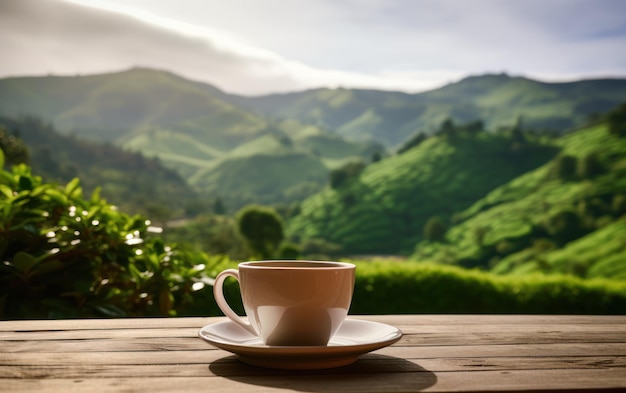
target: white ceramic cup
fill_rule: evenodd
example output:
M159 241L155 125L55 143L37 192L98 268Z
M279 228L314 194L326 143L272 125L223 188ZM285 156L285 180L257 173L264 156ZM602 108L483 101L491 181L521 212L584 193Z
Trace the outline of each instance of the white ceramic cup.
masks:
M324 346L339 329L346 317L352 298L355 276L355 265L349 263L308 261L256 261L239 263L238 269L228 269L217 275L214 285L214 296L218 306L227 317L253 334L262 338L266 345L275 346ZM223 282L228 277L233 277L239 281L242 300L248 321L238 316L226 302L223 292Z

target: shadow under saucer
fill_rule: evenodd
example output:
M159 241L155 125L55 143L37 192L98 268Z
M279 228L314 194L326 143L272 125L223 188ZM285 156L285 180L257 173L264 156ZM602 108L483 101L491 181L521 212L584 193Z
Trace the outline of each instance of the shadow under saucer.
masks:
M360 357L358 361L348 366L334 368L313 370L289 370L271 369L248 365L239 361L236 356L232 355L216 360L209 365L209 370L215 375L242 383L260 386L288 389L305 392L349 391L359 390L364 391L374 391L397 392L420 391L436 384L437 378L435 374L414 363L404 359L390 356L374 354L368 354Z

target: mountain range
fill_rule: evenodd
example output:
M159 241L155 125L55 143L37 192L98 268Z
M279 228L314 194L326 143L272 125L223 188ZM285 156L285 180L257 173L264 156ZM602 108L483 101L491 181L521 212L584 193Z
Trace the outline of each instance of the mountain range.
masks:
M521 121L526 129L557 133L579 127L592 117L616 106L626 97L626 79L602 79L563 83L546 83L504 74L474 76L432 91L417 94L353 89L317 89L291 93L249 97L229 94L205 83L189 80L169 72L143 68L134 68L126 71L99 75L71 76L16 77L0 79L0 115L11 117L31 115L52 123L60 133L111 144L158 159L167 167L177 171L189 185L204 195L223 198L232 210L249 203L275 204L296 202L325 188L331 171L353 161L369 162L392 153L417 134L432 135L447 118L460 123L479 120L490 132L510 128Z
M481 119L488 130L495 130L512 127L521 118L527 128L558 133L577 127L595 115L606 112L621 103L626 98L626 79L601 79L562 83L547 83L501 73L469 77L438 89L417 94L349 89L319 89L293 93L254 97L231 97L231 101L257 110L268 115L289 118L326 127L349 139L363 140L372 139L392 148L400 145L416 133L432 134L449 117L460 124Z
M274 203L298 200L324 187L330 170L350 160L368 160L375 154L384 154L384 146L375 142L349 141L328 130L290 120L276 120L230 103L224 99L228 95L209 85L188 80L167 72L147 69L134 69L111 74L68 77L42 77L10 78L0 80L0 114L8 117L35 116L52 123L59 132L85 139L108 143L152 157L158 157L163 164L175 170L204 195L219 196L233 209L248 203Z

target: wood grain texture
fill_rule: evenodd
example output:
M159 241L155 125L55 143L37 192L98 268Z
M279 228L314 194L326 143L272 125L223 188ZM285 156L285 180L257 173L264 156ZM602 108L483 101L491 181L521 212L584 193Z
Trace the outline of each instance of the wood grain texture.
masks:
M395 325L404 331L404 337L394 345L362 356L357 363L343 368L312 371L271 370L245 365L230 353L214 348L196 337L200 327L226 318L200 318L33 321L0 321L0 392L170 392L174 391L197 392L272 392L283 391L320 392L404 392L421 391L444 392L471 391L545 392L588 391L626 391L626 316L462 315L392 315L388 316L351 316Z

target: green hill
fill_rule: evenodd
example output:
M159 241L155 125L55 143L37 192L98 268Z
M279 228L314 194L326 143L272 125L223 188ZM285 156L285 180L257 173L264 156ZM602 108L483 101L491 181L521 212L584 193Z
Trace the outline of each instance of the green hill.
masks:
M209 85L188 80L167 72L140 68L136 68L122 72L90 76L58 77L54 76L0 79L0 114L15 116L26 114L37 116L53 123L60 132L82 138L109 143L152 157L158 157L164 165L179 172L185 178L194 179L193 184L206 187L197 190L205 194L213 192L212 180L228 176L231 172L220 174L215 172L229 167L222 162L252 160L244 167L270 161L253 160L251 152L269 154L262 142L279 135L284 142L299 151L311 153L321 158L327 172L341 161L357 158L369 160L374 153L382 154L385 150L380 144L347 142L332 132L291 120L276 121L225 101L228 95ZM255 183L250 189L270 189L274 181L266 175L247 179ZM303 179L300 190L312 190L308 179ZM318 171L318 160L311 160L311 171ZM226 196L239 190L224 189L219 191ZM262 173L272 173L267 167ZM269 203L279 202L261 198Z
M567 83L545 83L521 77L513 77L503 74L470 77L435 90L417 94L349 89L319 89L302 92L254 97L234 97L235 102L274 116L287 117L327 127L350 139L374 139L390 147L396 147L417 132L432 133L447 117L461 123L482 119L488 129L496 130L502 127L510 127L522 116L527 127L561 132L581 125L591 116L608 111L626 99L626 79L585 80Z
M328 187L322 192L303 201L300 214L289 221L288 232L292 238L302 240L319 238L342 246L344 254L410 253L421 236L426 221L433 216L449 218L456 212L464 210L490 191L516 177L545 163L557 152L555 148L537 141L516 141L510 135L460 131L448 135L440 134L427 139L417 146L405 152L369 165L360 173L332 188Z
M329 171L319 158L303 153L286 151L280 154L267 154L259 153L246 156L232 157L221 161L216 165L203 172L194 183L197 187L206 190L213 195L218 195L224 200L227 206L242 206L246 204L257 203L263 204L284 203L298 201L320 190L327 181ZM266 179L262 183L256 180L260 178Z
M158 160L146 158L138 153L125 151L113 145L97 143L59 134L53 127L35 118L14 119L0 116L0 136L11 137L17 136L27 146L28 154L25 161L32 166L34 174L43 177L46 181L64 184L76 177L80 178L83 189L89 195L97 188L101 188L101 195L124 211L144 214L158 220L164 220L184 214L186 205L198 198L193 189L175 172L164 167Z
M497 188L456 216L456 223L449 228L442 242L419 242L414 256L418 259L488 268L500 273L540 272L567 273L585 277L611 277L626 278L626 228L624 218L626 211L626 138L609 133L605 123L565 135L554 142L562 149L558 156L536 169L524 174Z

